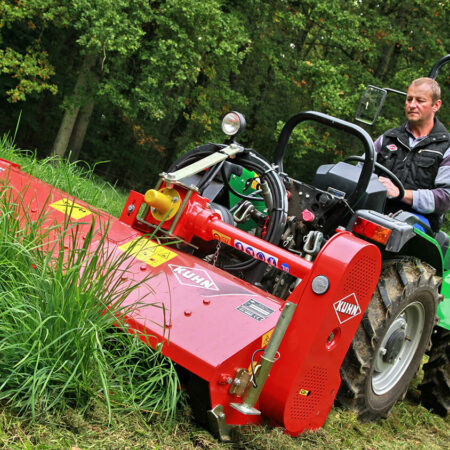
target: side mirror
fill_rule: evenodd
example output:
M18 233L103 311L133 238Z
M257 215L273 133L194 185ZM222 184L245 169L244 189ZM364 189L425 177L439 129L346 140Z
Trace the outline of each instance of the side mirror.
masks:
M379 115L385 100L387 94L387 90L385 89L370 85L366 89L361 99L356 112L355 119L360 122L370 125L373 125L376 121Z

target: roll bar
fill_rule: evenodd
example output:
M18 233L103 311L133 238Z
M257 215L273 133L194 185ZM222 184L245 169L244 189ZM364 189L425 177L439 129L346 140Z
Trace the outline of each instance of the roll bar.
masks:
M361 175L355 190L351 195L348 200L350 204L356 201L363 192L367 189L374 166L374 147L373 142L369 134L363 129L357 125L334 117L323 113L312 111L303 111L293 116L287 121L282 130L279 137L274 159L274 163L278 166L278 171L283 173L283 161L288 142L294 128L302 122L309 120L315 121L336 129L344 131L360 139L364 145L365 153L365 161L363 165Z

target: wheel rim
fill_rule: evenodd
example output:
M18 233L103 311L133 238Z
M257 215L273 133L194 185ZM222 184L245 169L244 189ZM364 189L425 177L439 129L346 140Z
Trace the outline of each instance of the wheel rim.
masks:
M372 388L375 394L382 395L390 391L397 383L410 365L411 362L421 341L425 320L425 311L421 302L414 302L406 306L403 310L394 320L387 331L377 351L372 378Z

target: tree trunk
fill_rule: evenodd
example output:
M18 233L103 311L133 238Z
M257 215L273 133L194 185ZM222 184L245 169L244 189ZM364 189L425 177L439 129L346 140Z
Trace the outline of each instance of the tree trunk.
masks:
M90 120L94 107L94 101L92 100L85 104L79 109L77 118L73 128L69 143L68 144L68 148L70 151L70 161L76 161L79 157L80 153L84 140Z
M64 157L72 132L75 123L79 112L79 107L74 107L76 108L66 109L60 126L56 137L53 146L51 154L53 156L57 156Z
M57 155L61 157L65 156L72 133L79 114L82 101L82 98L85 96L89 86L89 74L96 60L95 56L91 54L87 54L85 57L74 88L73 97L71 100L71 105L65 110L63 118L52 148L51 155Z

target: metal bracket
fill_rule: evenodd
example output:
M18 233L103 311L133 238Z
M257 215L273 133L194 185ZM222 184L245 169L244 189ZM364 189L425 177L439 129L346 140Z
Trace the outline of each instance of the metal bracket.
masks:
M232 395L236 395L242 397L245 393L249 384L251 376L249 372L245 369L238 369L236 373L235 377L230 387L229 392Z
M219 404L212 409L208 411L208 420L210 429L212 434L219 438L223 442L231 442L231 432L234 427L226 423L226 418L223 406Z
M161 176L167 184L180 182L180 180L192 175L196 174L225 160L229 157L231 157L243 151L245 149L237 144L233 143L228 146L197 161L189 165L174 172L160 174Z

